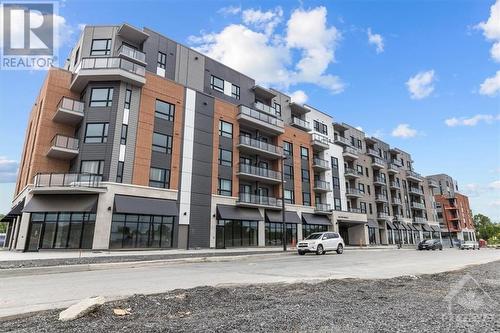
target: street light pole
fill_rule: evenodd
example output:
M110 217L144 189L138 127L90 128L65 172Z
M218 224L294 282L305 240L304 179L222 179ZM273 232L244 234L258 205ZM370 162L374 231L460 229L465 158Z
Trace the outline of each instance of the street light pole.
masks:
M285 161L286 157L283 155L281 159L282 160L281 171L281 192L282 208L282 235L283 251L287 251L286 237L286 233L285 212L285 191L284 187L285 183L284 176L284 171Z

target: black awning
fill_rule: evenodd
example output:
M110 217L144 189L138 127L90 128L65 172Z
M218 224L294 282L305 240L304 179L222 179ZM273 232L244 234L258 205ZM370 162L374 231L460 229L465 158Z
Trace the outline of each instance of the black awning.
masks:
M412 230L410 226L410 225L404 223L400 224L404 227L404 229L411 231Z
M379 225L377 221L370 219L368 219L368 226L374 228L379 228Z
M280 211L266 211L265 214L266 220L267 222L282 223L282 212ZM285 222L288 223L299 224L302 222L301 221L297 213L292 211L285 211Z
M412 224L413 228L417 231L421 231L422 230L421 225L417 224Z
M22 215L22 214L24 207L25 199L23 199L15 205L9 212L9 213L4 216L0 221L1 222L8 222L14 219L18 216Z
M133 196L121 195L115 195L114 202L114 212L118 213L133 214L155 215L170 216L178 216L177 202L173 200L150 198Z
M430 225L430 228L435 232L441 232L441 230L439 226L436 226Z
M433 231L429 225L427 224L422 224L422 227L424 231L432 232Z
M416 227L412 224L408 224L408 225L412 231L418 231L418 229L416 229Z
M406 230L405 225L404 227L403 223L398 223L397 225L397 229L402 230Z
M233 206L225 205L217 205L217 219L222 220L237 220L258 221L262 221L263 217L262 216L257 208L245 208Z
M55 195L34 195L31 200L27 202L26 206L24 207L23 212L33 213L40 212L96 212L97 206L98 196L94 194L91 195L87 194L64 195L59 194Z
M302 219L305 224L316 225L328 225L328 226L332 225L331 221L325 216L323 215L307 213L302 213Z
M387 227L392 230L396 230L396 229L392 222L388 221L386 221Z

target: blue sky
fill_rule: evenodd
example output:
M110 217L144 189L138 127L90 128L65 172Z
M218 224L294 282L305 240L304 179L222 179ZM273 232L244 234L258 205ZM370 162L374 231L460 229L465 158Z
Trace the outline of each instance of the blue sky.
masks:
M182 43L192 46L254 77L261 83L289 92L298 101L303 101L332 115L335 120L362 127L364 131L411 153L415 161L416 170L422 174L447 173L456 178L462 191L469 195L473 211L484 213L500 221L500 4L493 1L263 1L67 1L58 3L61 28L59 56L64 60L84 24L118 24L125 22L141 27L146 26ZM44 78L45 72L0 71L0 212L7 212L14 187L14 176L21 153L28 114Z

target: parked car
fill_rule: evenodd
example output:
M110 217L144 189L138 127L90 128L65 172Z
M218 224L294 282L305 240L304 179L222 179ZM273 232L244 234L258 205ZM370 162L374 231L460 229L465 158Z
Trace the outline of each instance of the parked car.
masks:
M417 249L420 250L437 250L435 249L443 250L443 246L440 240L436 239L427 239L429 240L424 240L419 243Z
M339 254L342 254L345 244L342 238L338 233L334 232L320 232L318 233L314 233L310 235L305 239L301 241L297 244L297 250L299 255L303 255L308 252L313 252L319 255L324 254L330 251L335 251Z
M3 247L5 242L6 236L6 234L4 233L0 233L0 247Z
M474 250L477 249L479 250L480 248L479 243L474 241L465 241L461 243L460 248L462 250L466 250L464 249L470 250L470 249Z

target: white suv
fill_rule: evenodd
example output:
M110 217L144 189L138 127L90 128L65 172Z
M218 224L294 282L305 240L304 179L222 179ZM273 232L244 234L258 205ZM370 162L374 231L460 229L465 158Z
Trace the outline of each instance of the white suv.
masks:
M317 255L324 254L328 251L335 251L339 254L342 254L345 245L343 239L338 233L334 232L322 232L320 233L314 233L310 235L305 239L299 242L297 246L297 250L299 255L303 255L308 252L315 252Z

